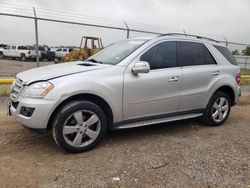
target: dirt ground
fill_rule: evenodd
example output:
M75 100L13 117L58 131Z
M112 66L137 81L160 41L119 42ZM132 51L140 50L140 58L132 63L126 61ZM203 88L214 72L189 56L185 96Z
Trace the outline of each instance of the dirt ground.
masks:
M229 118L223 126L217 127L210 127L205 125L197 120L192 120L169 123L119 131L109 132L104 140L94 149L88 152L79 154L71 154L65 153L57 147L50 134L46 135L40 135L32 132L24 128L20 125L11 117L7 116L7 97L0 97L0 187L41 187L45 188L62 187L207 187L205 188L214 187L250 187L250 86L245 86L239 104L233 107ZM0 76L15 76L16 72L19 72L35 66L35 62L25 62L2 60L0 62ZM42 66L48 63L41 63Z
M37 67L37 63L33 61L23 62L16 60L6 60L0 59L0 77L15 77L17 73L33 68L35 68ZM46 66L44 65L54 64L54 62L40 62L39 66Z
M140 128L109 132L104 140L94 149L88 152L79 154L71 154L65 153L57 147L50 135L41 135L31 132L20 125L11 117L6 116L7 111L6 102L9 99L5 97L0 98L1 103L0 110L0 187L49 187L163 187L242 187L247 188L250 184L250 88L245 87L239 104L233 107L231 114L227 122L223 126L217 127L209 127L196 120L192 120L176 122Z

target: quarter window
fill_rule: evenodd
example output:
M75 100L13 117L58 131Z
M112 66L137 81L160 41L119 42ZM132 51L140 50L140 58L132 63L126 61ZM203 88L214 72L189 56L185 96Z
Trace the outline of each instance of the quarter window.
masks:
M214 45L215 48L227 59L230 63L234 65L238 65L238 63L232 54L228 49L228 48L221 46Z
M153 47L143 54L140 59L141 61L145 61L149 63L151 70L156 69L160 69L167 68L176 67L176 42L165 42L158 44Z

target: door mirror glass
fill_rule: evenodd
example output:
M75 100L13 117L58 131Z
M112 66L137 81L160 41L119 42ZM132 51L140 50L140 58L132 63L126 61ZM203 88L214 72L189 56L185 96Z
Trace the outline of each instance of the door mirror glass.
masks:
M148 62L144 61L140 61L136 63L135 63L132 68L132 72L135 74L142 73L148 73L150 71L150 67Z

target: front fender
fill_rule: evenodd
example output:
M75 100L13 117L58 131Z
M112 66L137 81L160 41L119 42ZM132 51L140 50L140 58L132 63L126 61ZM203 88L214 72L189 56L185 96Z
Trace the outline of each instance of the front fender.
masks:
M105 100L110 106L112 110L113 114L114 122L123 120L122 119L122 86L121 82L116 79L114 79L107 84L107 82L105 82L105 78L101 81L97 79L91 79L91 80L87 78L85 80L89 80L84 82L84 79L80 79L74 78L74 81L73 81L69 79L65 79L68 77L64 77L65 81L62 81L62 79L56 79L49 81L54 85L54 89L43 99L52 100L56 100L58 101L51 113L55 110L57 106L67 99L75 95L82 94L91 94L96 95ZM121 78L122 80L122 75Z

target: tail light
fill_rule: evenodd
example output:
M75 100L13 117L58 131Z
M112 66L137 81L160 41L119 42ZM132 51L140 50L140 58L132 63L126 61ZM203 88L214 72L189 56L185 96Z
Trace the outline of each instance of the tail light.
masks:
M28 51L28 54L31 54L31 51Z
M240 72L236 77L236 81L238 85L240 85L241 77Z

